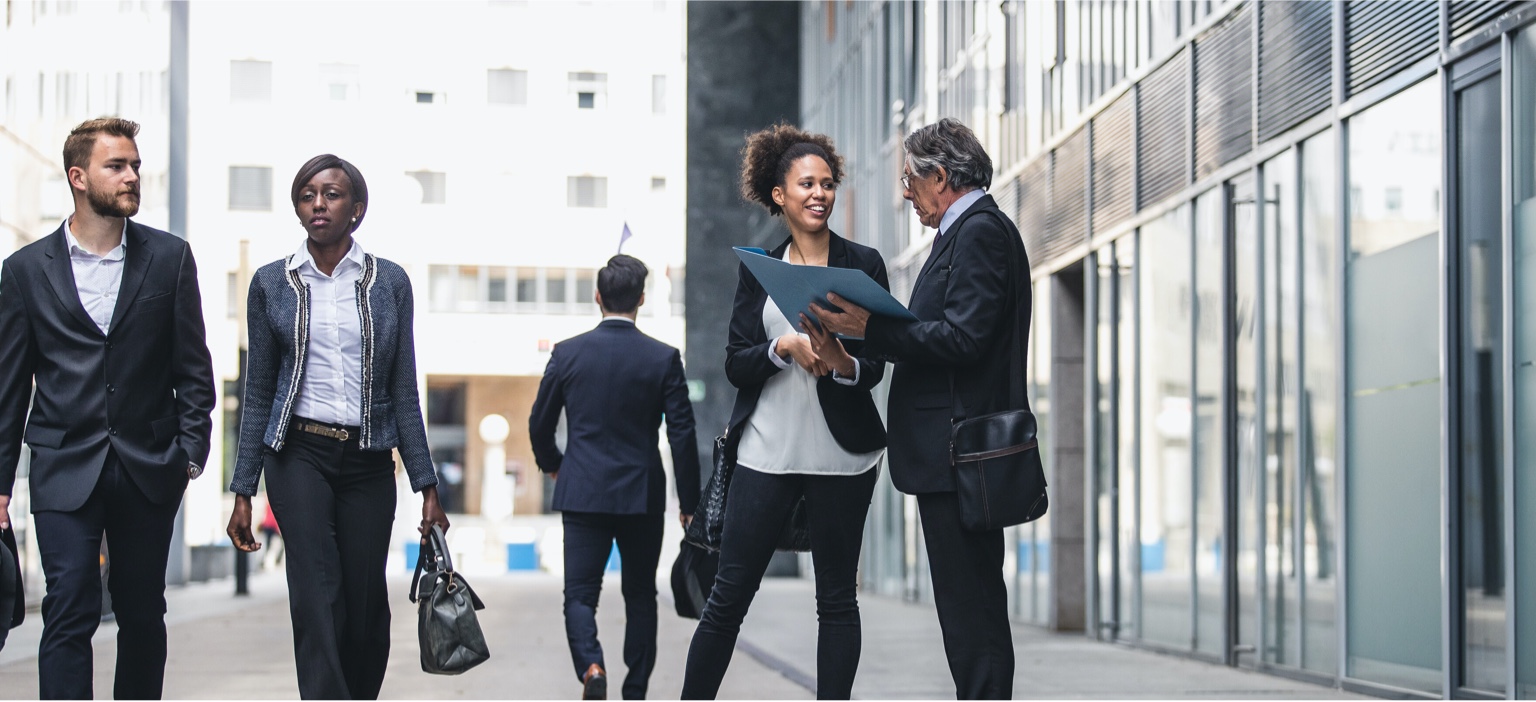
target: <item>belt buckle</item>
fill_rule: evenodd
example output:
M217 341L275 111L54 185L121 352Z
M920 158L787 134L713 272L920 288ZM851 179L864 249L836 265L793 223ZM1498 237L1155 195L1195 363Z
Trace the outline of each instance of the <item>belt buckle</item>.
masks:
M343 442L349 440L350 434L348 430L344 429L334 429L331 431L335 432L335 438Z

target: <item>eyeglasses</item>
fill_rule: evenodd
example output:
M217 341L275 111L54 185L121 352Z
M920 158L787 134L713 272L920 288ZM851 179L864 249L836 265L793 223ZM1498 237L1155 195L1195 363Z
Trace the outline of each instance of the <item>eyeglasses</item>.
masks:
M904 189L910 190L911 186L910 186L912 174L905 174L899 179Z

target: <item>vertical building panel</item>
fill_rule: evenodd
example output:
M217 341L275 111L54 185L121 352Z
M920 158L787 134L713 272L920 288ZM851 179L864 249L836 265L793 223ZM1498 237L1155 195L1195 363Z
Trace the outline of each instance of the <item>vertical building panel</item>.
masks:
M1100 232L1122 221L1134 212L1132 185L1132 125L1133 93L1128 93L1118 99L1093 120L1093 227L1095 232Z
M1261 2L1259 6L1258 141L1263 142L1291 128L1328 107L1331 102L1331 61L1332 5L1324 2Z
M1188 152L1189 127L1188 102L1188 50L1181 50L1175 57L1156 70L1143 81L1137 94L1139 153L1137 172L1139 187L1138 209L1153 204L1179 191L1189 183Z
M1395 73L1436 52L1439 42L1438 17L1439 3L1416 0L1354 0L1345 4L1346 60L1348 94L1353 95L1378 84Z
M1047 225L1048 238L1041 252L1048 258L1062 253L1086 241L1087 227L1086 197L1087 193L1087 129L1080 129L1057 148L1054 154L1051 182L1051 197Z
M1242 6L1195 42L1195 178L1200 178L1250 151L1252 146L1252 103L1253 87L1251 6Z

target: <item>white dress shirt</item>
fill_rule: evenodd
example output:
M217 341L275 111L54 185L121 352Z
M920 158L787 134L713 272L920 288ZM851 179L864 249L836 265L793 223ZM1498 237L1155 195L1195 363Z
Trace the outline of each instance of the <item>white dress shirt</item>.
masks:
M83 247L73 234L67 217L63 226L68 246L73 274L82 306L104 335L108 332L115 308L121 283L126 252L126 235L127 219L125 218L120 244L103 256L96 255Z
M987 194L983 189L977 188L962 195L946 210L941 219L938 229L938 238L946 235L949 229L959 217L975 203Z
M363 271L364 252L356 241L328 277L318 269L309 251L306 239L288 265L288 270L297 270L310 292L309 338L304 376L293 410L294 415L317 421L346 426L357 426L361 423L362 372L361 365L362 343L356 284Z
M743 430L737 458L738 464L760 472L778 474L855 475L875 467L884 449L862 454L851 453L838 444L827 425L817 392L818 378L802 368L794 366L770 377L765 383L755 409ZM791 323L771 300L764 307L762 315L765 329L769 335L777 337L792 331Z

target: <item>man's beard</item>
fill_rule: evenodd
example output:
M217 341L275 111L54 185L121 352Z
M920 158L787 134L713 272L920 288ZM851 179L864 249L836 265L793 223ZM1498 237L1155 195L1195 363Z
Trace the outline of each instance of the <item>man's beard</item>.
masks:
M138 212L140 199L138 191L132 191L132 198L125 202L121 196L128 193L109 193L92 187L87 189L88 202L95 214L104 217L132 217Z

